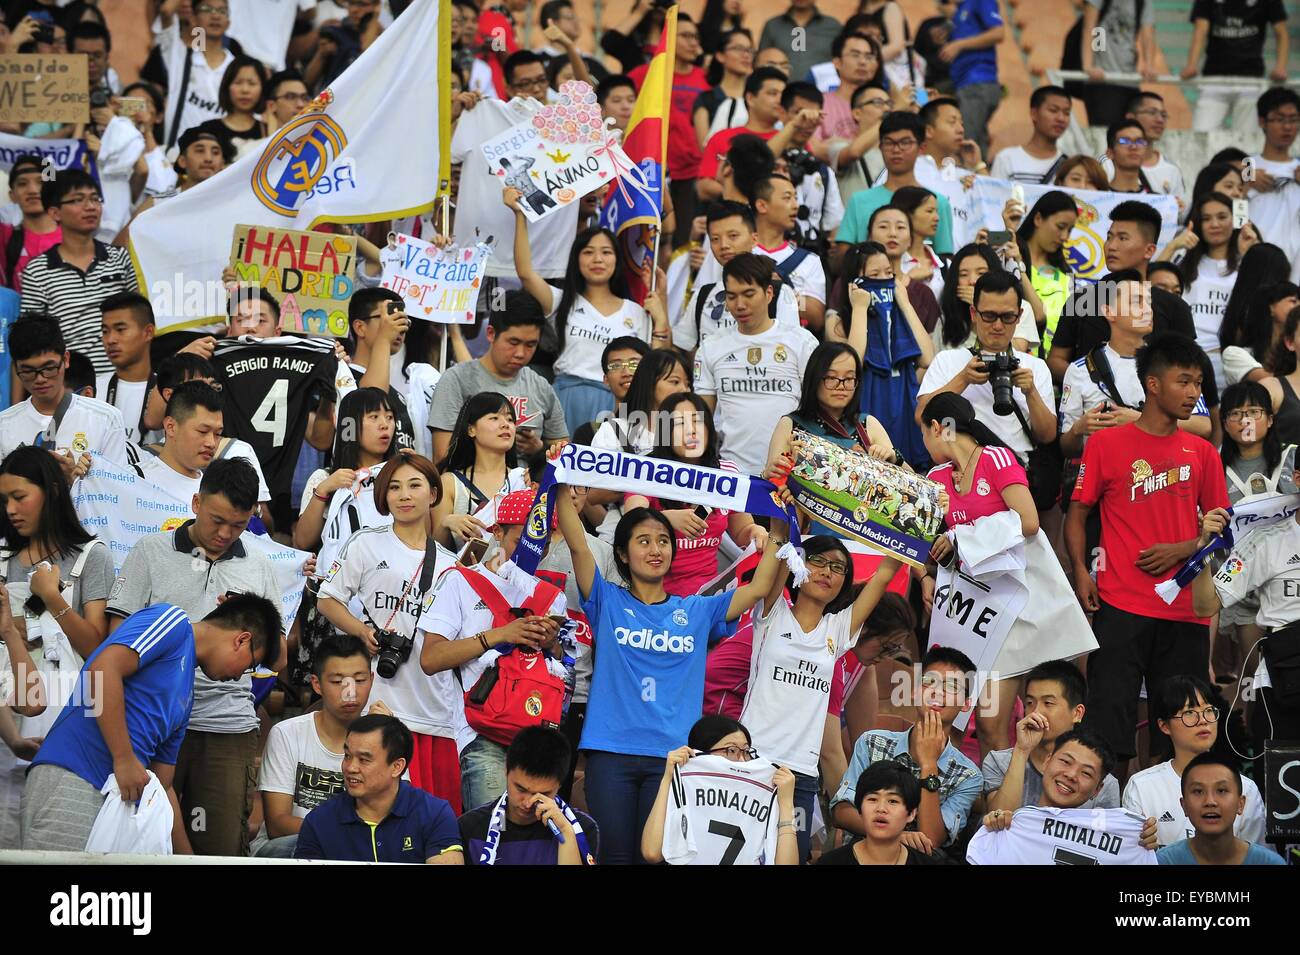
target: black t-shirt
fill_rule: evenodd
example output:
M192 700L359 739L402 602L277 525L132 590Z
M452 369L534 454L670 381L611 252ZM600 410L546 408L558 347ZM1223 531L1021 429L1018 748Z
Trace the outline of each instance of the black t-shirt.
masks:
M223 385L224 434L247 442L254 448L273 497L289 493L292 477L306 429L309 413L315 409L322 395L333 393L337 364L332 343L316 339L285 336L265 339L246 337L218 339L211 360Z
M1210 24L1206 47L1206 56L1202 74L1206 76L1263 76L1265 71L1263 53L1269 24L1286 21L1287 15L1281 0L1195 0L1190 20L1206 19Z
M496 865L556 865L558 856L558 844L553 834L544 823L538 822L527 826L518 826L507 823L502 832L496 856ZM458 820L467 865L476 865L485 844L492 812L495 806L494 802L465 813ZM574 810L588 844L589 851L594 858L599 860L599 835L597 823L587 814Z
M1081 286L1075 297L1069 301L1059 320L1053 339L1053 347L1070 348L1072 361L1082 357L1109 340L1110 328L1108 322L1090 304L1094 299L1088 296L1088 286ZM1184 299L1156 286L1151 286L1150 290L1153 315L1153 334L1168 331L1176 332L1194 340L1196 336L1190 308ZM1207 406L1212 408L1218 405L1218 394L1212 365L1207 357L1203 365L1203 393Z
M853 844L848 844L822 854L816 865L860 865L853 851ZM905 865L942 865L942 860L924 854L908 846L906 847L907 859Z

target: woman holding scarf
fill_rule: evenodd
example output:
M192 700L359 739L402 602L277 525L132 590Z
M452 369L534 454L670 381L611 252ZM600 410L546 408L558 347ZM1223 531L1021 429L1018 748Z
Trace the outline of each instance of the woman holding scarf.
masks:
M845 275L850 277L831 294L836 306L835 314L827 313L827 340L848 343L864 363L858 406L863 412L875 412L892 442L904 459L917 465L929 460L914 415L919 384L934 355L934 346L913 302L914 295L933 304L933 295L925 286L911 282L897 271L897 259L881 242L869 241L854 247L845 257ZM899 233L894 240L898 257L906 247L905 231L910 230L905 213L883 206L872 219L872 229L898 228ZM888 209L893 214L879 220L876 215Z
M620 520L614 538L614 559L624 581L607 581L598 571L582 523L566 487L558 484L554 490L559 527L570 549L584 610L593 628L595 669L580 748L586 751L586 796L589 810L600 826L605 863L640 863L640 838L665 770L665 755L688 737L702 705L706 649L710 635L740 617L770 591L776 581L779 545L785 545L786 523L775 519L770 543L749 584L712 596L671 596L664 585L676 555L676 532L662 512L640 507L627 511Z
M846 449L866 453L879 460L900 465L904 462L885 429L875 417L861 410L862 366L857 354L851 346L842 342L825 342L817 347L811 355L802 380L802 393L798 409L778 421L769 447L768 464L763 476L769 476L782 469L782 460L792 454L795 430L803 431ZM807 533L843 537L837 529L812 520Z

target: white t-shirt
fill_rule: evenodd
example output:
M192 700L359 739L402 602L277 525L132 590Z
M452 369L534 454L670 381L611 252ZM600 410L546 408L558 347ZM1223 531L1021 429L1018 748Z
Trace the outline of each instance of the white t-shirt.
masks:
M363 528L351 536L329 568L319 594L342 602L357 619L372 626L414 636L410 657L402 663L391 680L375 674L370 701L382 700L412 732L455 739L460 749L474 738L463 717L463 699L453 672L445 671L427 677L418 662L425 638L415 627L422 613L431 605L437 578L455 563L455 555L439 545L436 549L435 575L427 593L421 595L419 588L425 556L424 548L412 549L399 539L392 527Z
M428 415L437 383L441 376L440 372L428 363L414 363L407 367L409 378L405 383L407 388L405 397L408 411L413 426L416 451L425 457L432 458L432 446L431 433L428 427Z
M1195 831L1183 811L1180 801L1182 795L1180 777L1173 768L1171 760L1141 771L1130 778L1124 790L1122 800L1123 807L1144 817L1154 817L1157 821L1157 839L1161 848L1195 835ZM1246 800L1244 811L1234 824L1234 835L1249 842L1258 843L1263 841L1265 832L1264 803L1257 786L1248 776L1242 775L1242 792Z
M1016 810L1009 828L995 832L981 826L968 845L967 861L973 865L1157 865L1155 851L1141 849L1139 840L1145 819L1122 809L1063 809L1034 806Z
M1182 171L1177 165L1171 162L1165 154L1161 153L1154 164L1143 163L1142 171L1148 182L1157 193L1171 195L1181 199L1186 199L1186 191ZM1109 156L1103 156L1099 161L1108 178L1114 178L1114 165Z
M802 376L810 355L819 343L807 330L773 323L766 331L755 335L743 335L739 328L711 336L700 349L695 360L695 390L697 394L716 397L715 423L720 434L721 454L733 461L743 474L758 475L766 464L770 439L779 419L797 408L800 399Z
M1207 353L1214 367L1216 379L1220 393L1226 386L1226 379L1224 374L1219 333L1226 307L1236 281L1237 272L1228 273L1226 261L1213 260L1205 256L1199 263L1197 278L1190 288L1185 289L1183 297L1190 307L1195 328L1197 344Z
M662 851L665 861L674 865L743 865L774 864L779 833L779 812L772 778L776 767L763 756L746 762L732 761L721 755L701 755L674 769L666 813Z
M109 401L110 382L113 377L112 372L96 376L96 399L110 404L121 412L125 427L126 440L138 443L143 437L139 430L141 416L148 390L148 381L130 382L119 378L114 389L114 400Z
M305 818L309 812L345 788L342 763L345 754L332 752L322 743L316 727L314 712L275 723L268 736L259 776L258 789L264 792L287 794L293 797L292 814L298 818Z
M230 20L227 33L241 44L246 54L260 61L273 71L284 70L286 52L291 39L293 26L298 12L314 9L317 0L229 0Z
M750 732L756 749L764 756L789 769L812 777L817 774L826 713L836 661L852 646L850 627L852 607L821 618L812 632L803 631L784 596L769 613L761 604L753 616L753 638L749 682L740 721Z
M133 445L128 448L129 462L144 479L167 492L183 503L188 503L199 490L201 475L192 478L175 470L159 456ZM263 476L256 454L250 445L238 439L232 439L221 458L243 458L251 464L258 478L258 501L271 501L271 495Z
M468 248L492 235L496 240L495 250L485 267L487 276L518 278L513 257L515 214L502 203L503 182L491 172L480 146L519 123L528 122L543 105L532 99L518 97L508 102L485 100L461 114L451 141L451 161L462 165L458 203L461 214L456 217L454 236L457 247ZM573 203L528 226L534 270L543 278L559 278L565 274L569 252L575 236L579 203Z
M435 633L448 640L476 638L478 634L496 627L492 612L461 573L453 571L440 577L435 587L432 602L419 618L418 627L422 634ZM474 569L503 596L510 607L521 607L535 591L538 581L507 560L496 574L482 567ZM460 666L460 682L466 691L472 688L487 667L501 654L492 649ZM547 610L546 614L566 615L566 599L561 591ZM552 673L563 678L567 675L562 664L548 656L547 664ZM470 740L475 736L470 729Z
M173 141L172 127L182 86L186 86L186 100L174 139L178 142L181 133L210 119L219 118L225 114L219 105L219 87L225 71L235 57L227 48L221 62L215 69L210 67L203 52L193 51L190 57L189 84L184 83L186 56L191 53L190 37L182 38L179 33L179 17L173 16L171 25L162 29L156 36L157 46L166 65L169 81L165 117L167 142Z
M1032 156L1021 146L1003 148L994 158L990 171L991 178L1030 183L1042 183L1044 177L1058 161L1063 154L1058 151L1052 158L1042 159Z
M1249 597L1257 599L1260 605L1255 621L1263 628L1282 627L1300 621L1300 525L1288 519L1252 532L1235 548L1213 579L1223 606L1229 607Z
M1072 362L1063 377L1059 415L1059 429L1062 433L1068 430L1088 411L1104 401L1115 404L1117 396L1130 408L1139 408L1145 398L1145 392L1138 379L1135 356L1120 356L1108 344L1104 346L1104 353L1110 367L1118 395L1110 395L1097 383L1093 381L1086 366L1086 356ZM1209 415L1203 396L1194 410L1193 415Z
M797 296L807 296L823 304L826 304L826 276L820 258L814 254L807 254L791 274L791 283ZM795 253L796 246L788 241L776 249L768 249L756 243L753 253L767 256L779 265Z
M726 307L726 292L724 284L720 280L715 282L697 282L687 305L672 328L673 345L687 352L696 348L711 335L723 331L733 331L738 325ZM793 327L801 327L797 301L789 285L781 282L776 302L776 313L775 320L778 324ZM702 295L705 300L702 308L699 301ZM699 316L698 324L696 318L697 312Z
M386 273L393 269L400 267L404 261L405 257L403 248L389 248L386 244L379 249L379 259L382 272Z
M931 246L927 245L924 248L925 259L923 260L912 255L910 251L904 251L900 260L900 272L906 274L919 267L927 265L931 268L931 275L921 283L929 287L934 296L936 302L941 301L944 284L943 274L944 264L934 252ZM935 327L940 330L942 324L939 320Z
M128 464L125 427L121 413L114 407L102 401L71 393L71 400L59 424L51 448L58 450L70 450L77 454L88 452L93 456L121 464ZM39 437L46 434L53 424L54 416L41 414L28 398L0 412L0 461L17 447L36 444ZM51 441L43 440L42 444L50 446Z
M566 374L597 382L603 381L601 358L605 347L613 338L632 335L650 344L653 323L643 307L632 300L624 299L618 311L608 315L603 314L582 295L578 295L566 319L564 347L554 365L555 375ZM556 310L558 309L560 294L558 290L553 293ZM549 319L555 321L554 310Z
M1290 158L1283 162L1270 161L1257 154L1249 159L1254 168L1272 175L1278 184L1269 192L1248 191L1250 220L1256 227L1263 241L1279 245L1292 263L1291 278L1293 282L1300 280L1300 185L1294 181L1294 171L1300 164L1300 159Z
M972 405L979 420L985 424L1010 448L1024 459L1032 448L1030 439L1015 414L1000 416L993 412L993 394L990 382L977 385L970 385L961 393ZM970 361L973 356L968 349L952 348L937 353L927 370L919 390L920 398L937 391L954 378ZM1033 355L1016 353L1021 367L1027 367L1033 372L1035 388L1043 402L1049 407L1054 407L1055 400L1051 375L1045 362ZM1027 399L1021 391L1013 386L1013 398L1028 424L1030 420Z

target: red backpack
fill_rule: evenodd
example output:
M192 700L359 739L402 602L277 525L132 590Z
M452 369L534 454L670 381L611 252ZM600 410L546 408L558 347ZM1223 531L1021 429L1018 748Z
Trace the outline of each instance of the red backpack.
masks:
M492 741L507 747L521 729L538 725L558 727L563 714L565 681L548 670L544 653L515 646L510 652L498 657L465 695L465 716L472 729ZM505 599L483 575L464 567L454 566L493 614L494 627L505 626L515 617ZM540 580L536 589L520 608L532 614L544 614L560 593L559 589Z

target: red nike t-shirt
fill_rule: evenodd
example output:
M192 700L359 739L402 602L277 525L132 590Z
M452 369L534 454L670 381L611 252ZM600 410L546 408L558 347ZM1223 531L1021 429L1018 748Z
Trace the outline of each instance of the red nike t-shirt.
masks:
M1097 568L1099 598L1118 609L1150 618L1206 623L1192 612L1191 589L1186 587L1170 606L1154 590L1155 584L1174 577L1181 564L1156 578L1135 566L1140 552L1154 544L1187 541L1200 535L1200 513L1229 505L1223 466L1213 446L1203 439L1178 430L1166 437L1152 435L1130 424L1099 431L1087 440L1073 499L1092 507L1101 502L1101 546L1105 559Z

